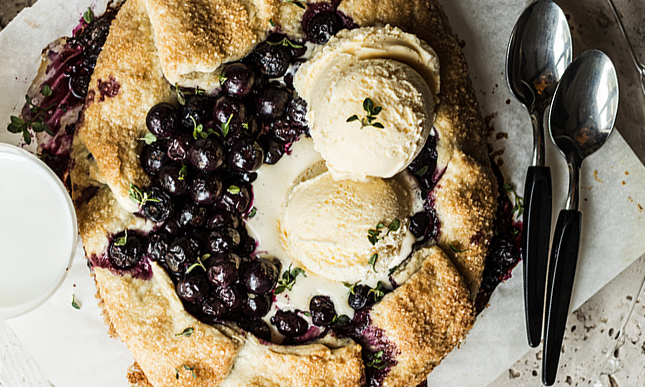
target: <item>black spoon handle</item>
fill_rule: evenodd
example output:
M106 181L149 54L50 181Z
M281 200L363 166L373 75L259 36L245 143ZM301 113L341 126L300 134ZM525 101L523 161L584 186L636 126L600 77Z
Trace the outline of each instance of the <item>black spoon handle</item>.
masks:
M545 385L549 386L553 384L556 378L561 348L573 287L578 257L581 227L581 212L576 210L562 210L559 214L554 235L549 272L549 278L547 288L545 331L545 339L543 352L542 373L542 380Z
M525 186L524 197L524 206L522 243L524 278L524 300L528 342L531 347L536 347L540 344L541 338L548 255L549 242L551 226L552 198L552 189L550 167L543 167L531 166L528 170Z

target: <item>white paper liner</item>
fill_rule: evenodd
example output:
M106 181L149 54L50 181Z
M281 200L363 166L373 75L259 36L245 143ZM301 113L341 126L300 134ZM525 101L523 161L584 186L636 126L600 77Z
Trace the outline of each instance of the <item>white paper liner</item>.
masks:
M47 303L27 315L7 322L55 386L127 386L126 370L134 361L123 343L109 338L94 295L96 291L80 246L72 268L61 288ZM616 131L606 145L583 163L580 204L583 215L582 240L578 272L571 309L575 309L645 252L645 221L639 205L645 205L645 168ZM516 19L528 3L505 0L455 0L442 2L454 30L466 43L465 49L474 86L484 114L498 114L492 122L497 132L508 132L508 140L490 139L495 149L504 149L502 170L519 191L523 193L523 182L532 152L532 136L528 113L512 96L506 87L504 75L505 53L509 36ZM529 350L525 336L521 272L521 263L509 281L500 285L491 298L490 305L480 316L462 346L450 354L430 376L428 385L471 386L486 386ZM99 14L105 7L106 0L39 0L35 6L24 11L0 33L0 85L4 86L0 98L0 141L17 144L20 136L8 133L5 128L10 115L18 113L24 102L23 96L36 73L42 48L57 37L69 35L89 5ZM552 168L554 190L553 223L564 204L567 186L566 164L548 140L547 161ZM72 293L81 306L80 311L71 307ZM0 352L0 358L9 354Z

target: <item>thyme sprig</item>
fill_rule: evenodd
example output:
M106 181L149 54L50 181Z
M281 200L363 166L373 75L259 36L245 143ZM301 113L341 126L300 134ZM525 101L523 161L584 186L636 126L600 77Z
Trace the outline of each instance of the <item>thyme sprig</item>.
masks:
M287 290L291 291L295 283L297 276L301 274L306 278L306 274L303 269L298 267L291 269L291 264L288 269L284 273L283 271L282 277L278 280L277 285L274 291L275 295L279 294Z
M181 336L190 337L194 332L194 328L190 327L186 328L181 332L175 334L175 336Z
M37 133L43 132L43 131L52 136L55 134L44 121L44 116L48 111L56 106L55 103L45 108L35 105L32 100L27 94L25 98L30 107L30 118L27 122L17 116L10 116L10 122L7 127L8 131L15 134L22 133L23 139L27 145L31 144L32 139L29 130L30 129Z
M368 263L368 264L372 266L373 270L375 273L377 272L375 266L378 258L378 254L376 253L375 253L369 258Z
M160 200L151 196L151 193L147 191L143 191L134 184L130 183L128 194L130 199L134 202L138 204L143 205L148 202L160 202Z
M207 269L203 263L203 262L207 260L212 256L209 254L203 254L201 258L197 256L197 260L195 263L188 267L187 271L186 269L186 274L190 273L193 270L197 267L201 267L206 273Z
M282 46L294 48L299 49L297 48L301 48L304 46L294 43L287 38L286 37L281 40L282 41L275 42L267 41L267 44L274 46L282 45Z
M399 219L394 219L387 228L385 235L381 235L383 230L385 227L384 223L379 222L374 229L368 229L368 239L372 245L375 245L392 231L396 231L400 228L400 224L401 224Z
M300 1L296 0L280 0L283 2L289 3L295 5L300 8L302 9L306 9L305 5Z
M185 364L183 364L177 368L175 368L176 374L176 379L179 379L179 371L183 368L191 372L192 377L196 379L197 377L196 373L194 372L195 366L190 367Z
M95 16L93 11L92 9L88 7L88 9L84 12L83 17L83 21L84 19L85 23L90 24L94 21Z
M114 241L113 245L118 247L127 245L128 231L126 228L124 236L118 238Z
M514 200L514 206L512 210L515 217L518 218L522 216L524 211L524 204L523 197L519 196L516 191L510 183L506 183L503 185L503 189L507 194L512 192Z
M370 126L378 128L384 128L383 124L379 122L375 122L377 116L382 110L382 106L375 106L373 102L370 98L366 98L363 102L363 108L367 114L365 117L361 118L356 114L348 118L346 121L347 122L361 121L361 129L367 126Z
M378 370L382 370L388 366L390 362L386 362L383 358L384 353L383 350L379 350L379 351L369 356L366 365L367 367L374 368Z

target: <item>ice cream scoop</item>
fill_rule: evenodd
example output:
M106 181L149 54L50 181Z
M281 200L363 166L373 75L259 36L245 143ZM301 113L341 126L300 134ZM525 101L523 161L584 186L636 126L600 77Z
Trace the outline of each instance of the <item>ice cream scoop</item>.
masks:
M326 172L296 185L288 197L283 207L280 222L280 236L283 246L292 259L302 265L306 270L335 281L355 282L386 273L391 262L398 258L404 240L408 234L408 225L411 208L411 198L404 185L395 179L367 178L363 180L335 180L331 172Z
M368 176L389 178L404 170L419 153L431 131L435 116L434 112L439 88L439 61L434 51L423 41L396 28L387 26L379 28L364 28L340 33L327 44L316 51L310 60L302 65L295 77L294 85L299 94L308 101L308 120L311 124L311 133L315 147L324 158L330 171L336 176L352 176L361 178Z

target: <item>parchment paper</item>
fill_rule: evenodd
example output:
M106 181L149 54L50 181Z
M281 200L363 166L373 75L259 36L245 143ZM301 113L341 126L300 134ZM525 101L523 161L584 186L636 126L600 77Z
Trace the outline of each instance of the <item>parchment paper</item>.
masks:
M95 298L95 288L80 247L73 266L60 290L39 309L7 322L55 386L127 386L126 368L134 362L126 347L120 341L109 338ZM618 132L614 132L608 144L583 163L581 200L583 223L579 266L571 309L576 308L645 252L645 222L641 206L645 204L645 169ZM516 19L529 2L482 0L444 0L443 4L455 30L464 42L472 79L484 114L497 116L491 121L497 132L508 132L508 139L495 140L495 134L490 140L496 150L504 149L502 170L519 191L523 193L523 183L532 148L531 128L527 112L511 95L506 86L504 75L505 52L509 36ZM451 353L431 375L429 385L456 386L485 386L530 349L526 343L522 295L521 264L510 280L500 285L491 298L490 305L480 316L461 347ZM105 0L91 3L87 0L39 0L33 8L23 11L0 35L0 50L4 58L0 62L0 141L17 144L20 136L7 133L5 128L11 114L17 114L24 100L23 96L38 68L40 51L51 41L63 35L69 35L89 4L98 12L104 9ZM547 159L552 168L554 190L553 223L565 202L567 174L564 162L548 140ZM72 293L81 305L80 311L71 307Z

